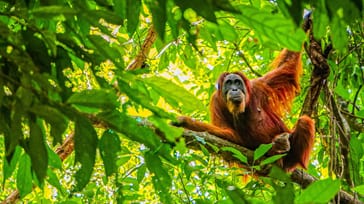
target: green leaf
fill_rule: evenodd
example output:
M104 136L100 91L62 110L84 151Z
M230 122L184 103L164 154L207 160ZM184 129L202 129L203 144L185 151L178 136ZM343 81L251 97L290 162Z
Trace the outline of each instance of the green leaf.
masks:
M212 2L205 0L183 1L185 0L175 0L175 3L183 9L181 10L185 10L189 8L193 9L197 14L203 17L207 20L216 23L217 21L216 16L214 12L214 8L212 4Z
M93 171L95 160L97 144L98 140L97 138L97 134L92 125L88 119L81 116L77 116L75 123L75 134L74 138L75 154L75 163L80 163L81 167L77 171L75 177L77 182L76 189L78 191L82 190L86 185L89 181Z
M327 179L325 180L319 180L311 184L295 199L295 203L299 204L302 203L327 203L337 194L340 189L340 181L338 180Z
M364 185L359 185L361 186L356 186L354 189L354 191L358 192L359 194L364 195Z
M179 9L174 9L175 7L174 2L168 1L167 4L167 11L171 11L169 12L167 12L167 21L169 26L171 30L170 29L173 39L177 39L179 35L179 23L177 23L181 20L182 16L182 11Z
M152 122L155 126L157 128L164 133L165 136L167 140L173 142L182 135L183 131L183 128L179 128L174 126L171 126L167 121L162 119L158 117L149 117L150 122Z
M220 31L219 33L218 25L214 25L216 24L206 22L205 25L206 26L201 27L200 33L200 37L205 40L212 49L216 52L218 51L217 49L216 42L217 40L221 40L222 38Z
M67 103L72 104L84 106L94 108L105 109L103 110L115 109L117 106L117 98L114 92L107 90L103 89L95 90L97 89L93 89L89 90L84 90L80 92L76 93L73 94L67 101Z
M259 164L264 165L265 165L273 163L286 155L287 154L280 154L272 156L271 156L266 159L265 159Z
M126 73L124 73L124 77L119 79L118 82L119 87L121 91L125 93L130 99L143 107L148 109L154 113L156 115L165 118L172 118L172 115L168 113L162 109L150 103L154 100L150 97L150 92L145 85L144 81L142 81L130 74ZM137 93L139 94L134 94Z
M103 161L106 174L107 177L111 175L117 171L117 167L116 162L118 153L121 149L120 147L121 143L119 137L114 131L110 130L105 130L100 140L99 145L100 154Z
M240 189L236 186L225 181L221 179L216 179L216 182L219 187L224 190L224 191L228 196L233 203L238 203L245 204L250 203L246 200L245 195L245 193Z
M93 15L98 17L99 19L103 19L112 24L119 25L121 25L123 23L123 19L118 16L116 12L112 12L105 10L89 10L88 13L89 15Z
M126 7L127 9L126 5L126 1L114 1L114 7L115 11L114 9L116 15L117 15L123 19L127 18L126 17L126 11L127 11Z
M155 155L149 151L147 152L146 152L144 156L145 158L145 162L150 172L154 174L152 177L153 184L163 204L164 203L169 203L172 199L170 192L172 181L169 175L167 170L164 168L163 164L158 155Z
M137 26L138 28L139 20L139 15L141 8L141 0L126 0L126 16L128 21L127 22L127 29L129 36L132 36L136 30Z
M347 49L348 41L347 30L347 26L340 18L335 15L332 20L331 25L332 30L331 35L332 33L332 39L334 48L335 48L342 51Z
M145 164L142 164L142 166L141 164L137 170L137 178L139 185L142 181L146 176L146 170L147 168Z
M63 194L64 194L65 191L60 182L60 179L58 177L52 170L48 169L47 174L48 179L47 177L47 179L48 183L55 187L57 190Z
M246 156L244 155L238 150L234 148L230 147L222 147L221 150L226 151L233 153L233 155L234 157L239 159L242 162L247 164L248 162L248 160Z
M35 122L31 121L29 124L30 130L29 145L29 149L28 147L27 151L31 159L32 167L33 171L34 170L38 180L42 184L44 179L45 178L48 166L48 155L47 148L45 144L44 134L41 128L38 124L39 123Z
M201 150L205 156L209 156L210 154L210 152L208 150L204 145L200 144L199 145Z
M361 166L359 161L363 158L364 152L363 147L361 141L359 141L357 137L351 137L350 140L350 146L349 144L350 150L350 171L353 178L355 184L361 184L362 182L362 178L360 172L360 171Z
M20 157L19 164L17 175L17 188L19 191L21 199L22 198L32 191L32 186L33 188L32 181L31 164L31 160L29 156L26 154L24 154Z
M61 170L62 168L62 161L58 154L56 154L47 144L48 159L48 163L50 167L56 168Z
M18 163L19 159L21 155L21 148L18 146L17 146L9 163L6 158L5 160L4 158L3 163L3 174L4 176L3 185L5 184L5 180L7 180L11 176L15 169Z
M254 152L254 161L255 161L263 156L272 148L272 144L261 144Z
M290 176L284 171L283 170L283 169L276 166L272 166L272 168L269 174L269 177L272 178L277 179L284 182L288 183L291 182Z
M46 31L42 31L42 35L44 39L44 41L47 45L47 46L51 51L53 57L56 56L57 56L57 45L56 43L57 41L55 33L51 32L52 31L44 30Z
M14 111L11 113L10 130L9 134L5 136L5 155L7 160L10 161L11 158L14 153L16 147L19 143L19 140L23 138L22 125L22 120L23 108L22 104L18 101L16 101L14 107Z
M123 68L124 66L122 57L120 53L117 49L112 47L110 43L100 36L96 35L89 35L88 38L96 48L96 52L103 56L107 59L111 60L118 68Z
M126 155L122 155L118 156L116 163L116 166L122 166L128 162L130 160L131 156L128 154L124 154Z
M346 86L343 85L344 80L342 79L340 79L338 83L337 84L337 85L334 90L335 92L336 93L342 97L343 99L350 100L350 94L348 89L344 87Z
M276 193L273 197L274 204L275 203L294 203L295 193L294 187L293 184L290 179L289 175L280 168L276 166L273 166L269 175L272 178L278 179L278 180L283 182L276 182L272 181L270 184L272 185L276 192Z
M62 141L62 137L68 126L68 121L66 117L58 110L52 107L45 105L37 104L32 107L29 111L41 117L47 122L51 125L51 135L54 139L53 144L61 143Z
M219 11L219 10L231 12L229 13L240 13L240 12L236 7L231 4L229 0L214 0L213 2L214 10Z
M287 17L292 19L296 25L297 26L299 26L301 21L302 21L303 7L303 2L299 1L288 1L291 3L289 4L284 0L278 1L278 3L280 7L284 12L286 16ZM288 15L287 16L287 11L290 14Z
M50 6L44 6L36 8L32 10L32 14L33 14L38 17L47 18L55 16L63 15L66 16L73 16L77 14L78 12L74 9L69 7L56 5L52 5Z
M180 52L179 56L183 59L183 61L186 65L192 69L196 68L196 62L198 61L196 57L194 52L193 51L192 46L187 46L183 47L185 48L183 52Z
M22 33L24 39L26 47L26 50L32 59L33 63L39 68L41 72L45 72L50 73L51 69L51 56L49 56L48 50L46 45L45 43L46 41L37 37L37 33L34 32L29 30L22 31Z
M144 126L139 125L135 119L128 116L124 113L116 111L112 111L114 112L104 112L97 115L97 117L104 121L108 126L114 130L123 134L130 139L134 141L144 144L150 148L155 149L159 146L161 145L161 143L159 137L155 135L155 133L150 129Z
M171 81L161 77L154 76L152 77L143 79L145 80L143 81L161 96L169 103L175 107L179 107L186 112L193 112L197 110L204 110L206 109L200 101L199 99L198 99L192 94L179 86L175 84Z
M317 4L317 6L313 11L313 18L315 22L313 28L313 33L315 37L315 38L320 39L327 33L329 24L329 18L327 14L327 10L325 4L325 0L319 0Z
M219 23L218 27L220 31L222 36L223 36L224 40L227 40L231 42L235 42L238 38L238 33L237 35L236 29L227 22L224 20L220 20Z
M242 22L250 27L256 31L260 35L266 36L272 41L276 42L289 49L298 51L302 49L302 45L305 38L306 37L304 31L301 29L296 29L294 25L290 20L278 15L272 15L272 13L260 10L256 8L249 6L240 6L241 14L235 16L242 21Z
M167 1L165 0L160 0L154 1L154 0L149 3L150 8L152 13L153 23L155 26L157 32L162 40L164 40L165 31L165 27L167 20L166 5Z

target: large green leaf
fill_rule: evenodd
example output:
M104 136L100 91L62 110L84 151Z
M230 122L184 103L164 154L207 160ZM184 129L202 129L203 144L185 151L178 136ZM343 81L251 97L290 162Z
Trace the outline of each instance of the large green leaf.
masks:
M96 48L96 52L103 56L107 59L111 60L118 68L123 68L124 66L122 57L120 53L116 48L112 47L110 42L106 41L105 39L100 36L96 35L89 35L88 38Z
M15 149L13 156L9 163L5 158L3 161L3 187L5 183L5 182L12 174L17 166L19 159L21 155L21 149L18 145Z
M315 182L311 184L304 190L300 196L296 197L295 202L295 203L299 204L308 203L328 203L337 193L340 189L340 181L338 180L324 179L326 180L320 180Z
M26 154L24 154L20 157L19 164L17 175L17 188L19 191L21 199L22 198L26 195L32 191L32 186L33 188L32 181L31 162L31 161L30 157Z
M76 190L79 191L83 189L89 181L91 177L93 170L95 161L97 145L98 142L97 133L88 119L81 116L77 116L75 123L74 143L75 149L75 163L79 163L81 164L80 168L76 171L76 182L77 180Z
M122 24L123 20L117 13L108 11L106 10L88 10L86 14L90 16L93 15L100 19L103 19L112 24L118 25Z
M106 130L103 134L100 140L99 144L99 148L102 160L103 160L106 176L109 176L116 172L117 170L116 162L118 153L121 149L120 147L121 143L119 137L114 131L110 130Z
M5 136L5 146L6 154L5 154L8 161L10 161L11 158L15 150L15 147L19 144L19 140L24 137L23 136L22 127L22 120L23 108L20 102L16 101L14 108L15 110L10 114L12 115L9 136L8 134L6 138Z
M37 104L39 105L35 105L29 110L32 112L37 115L41 117L47 122L51 125L51 135L54 139L53 145L54 144L63 142L62 141L62 136L67 128L68 126L68 121L66 117L58 110L52 107L45 105Z
M97 89L93 89L89 90L85 90L80 92L75 93L71 96L69 98L66 103L84 106L92 108L98 108L106 110L111 109L115 109L117 106L117 98L115 94L111 91L103 89L95 90Z
M241 20L245 24L253 29L260 35L265 36L274 41L289 49L298 51L302 49L302 45L305 38L305 33L300 29L295 28L294 24L290 20L283 17L279 15L274 15L271 13L264 11L258 9L250 6L240 6L241 14L236 14L237 18Z
M167 0L151 0L153 1L149 2L150 8L152 13L153 23L155 27L157 32L162 40L164 40L165 30L165 28L167 20L166 8Z
M169 203L172 199L170 192L171 187L172 183L172 180L158 155L154 154L149 151L145 153L145 160L147 167L151 173L153 173L152 179L154 187L156 190L163 204L164 203Z
M126 1L114 1L114 10L116 15L117 15L123 19L127 18L126 17L126 11L127 13L126 5Z
M280 168L276 166L273 166L269 174L269 177L275 179L269 179L270 186L271 184L276 191L276 195L273 196L274 203L278 204L283 203L294 203L295 194L294 187L293 183L292 183L290 178L289 175ZM274 181L277 179L282 182L282 183Z
M350 138L350 146L349 144L350 150L350 168L351 174L356 185L362 184L362 181L363 179L360 173L360 166L361 166L359 161L363 158L364 152L362 144L358 138L354 136Z
M59 155L55 152L48 146L47 145L48 159L48 163L50 167L56 168L61 170L62 168L62 161Z
M141 164L138 168L137 173L137 179L140 184L142 181L146 176L146 169L147 169L145 164Z
M48 18L50 17L62 15L67 16L72 16L76 14L77 14L77 10L74 9L69 7L57 5L51 5L49 6L44 6L33 9L32 12L35 16L43 18Z
M118 79L118 84L121 91L123 92L132 100L143 107L148 109L158 116L166 118L172 118L172 115L160 108L151 103L153 100L150 96L150 94L144 82L140 80L136 77L130 74L125 73L123 78Z
M30 130L29 145L27 149L27 151L31 159L32 167L33 171L34 170L39 182L42 183L46 175L47 170L48 166L48 155L47 148L45 144L44 134L41 128L38 124L39 123L35 122L31 121L29 124Z
M175 107L181 108L184 112L193 112L197 110L205 110L205 108L199 99L198 99L192 94L179 86L175 84L170 80L161 77L153 76L154 77L145 78L144 81L148 86L152 87L153 91L155 91L161 96L169 103L173 105Z
M239 159L242 162L247 164L248 162L248 161L247 157L238 150L234 148L230 147L222 147L221 150L231 152L235 158Z
M97 117L106 122L108 126L116 131L121 133L132 140L139 142L144 144L150 148L155 149L159 146L161 145L160 139L158 137L152 130L137 123L137 121L121 112L115 111L111 111L113 112L104 112L97 115Z
M56 174L50 169L48 169L47 174L48 178L47 179L48 183L55 187L59 192L64 193L65 191L65 190L62 186L60 182L60 180Z
M289 1L289 4L288 2L284 0L279 0L281 1L277 1L278 5L288 19L290 17L295 23L298 27L299 25L299 24L302 20L303 8L304 10L303 3L305 1ZM289 16L288 14L289 12Z
M158 117L149 117L149 121L153 123L155 126L157 128L164 133L165 138L169 141L173 142L182 135L183 131L183 128L179 128L174 126L171 126L169 122Z
M264 155L272 148L272 144L261 144L254 152L254 161L255 161L260 158Z
M31 57L33 62L41 72L45 72L49 73L51 69L51 58L48 53L48 50L45 43L45 40L36 37L36 33L33 31L27 30L22 32L22 37L24 38L27 52L30 56Z
M314 9L313 14L314 24L313 29L313 33L315 37L315 38L320 39L327 33L328 29L327 30L329 23L329 18L327 15L327 9L325 5L325 0L321 0L317 1L317 7Z
M223 189L233 203L242 203L240 204L250 203L246 200L245 196L246 197L244 192L236 186L227 182L227 181L220 179L216 179L216 182L219 187L219 188Z
M182 8L182 10L186 10L190 8L194 10L197 14L203 17L207 20L212 22L216 22L217 21L216 16L214 12L214 8L212 2L211 2L207 0L201 0L189 1L179 0L175 0L175 2L178 6Z
M141 8L141 0L126 0L126 8L125 6L126 12L126 16L128 21L127 24L127 29L130 37L131 36L132 36L138 26L139 22L139 15Z
M269 157L265 159L259 164L264 165L270 164L280 159L286 155L287 154L277 154L279 155L274 155Z
M348 42L347 29L347 25L343 22L344 21L337 16L334 16L331 23L332 31L332 39L334 48L335 48L342 51L347 49Z
M192 46L185 46L183 51L182 49L179 54L179 55L182 59L185 64L192 69L196 68L196 64L198 60L197 59L192 48Z

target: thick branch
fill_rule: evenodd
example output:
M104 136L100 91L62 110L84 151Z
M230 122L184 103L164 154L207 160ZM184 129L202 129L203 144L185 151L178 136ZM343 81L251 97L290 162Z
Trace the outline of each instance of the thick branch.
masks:
M301 113L311 116L317 108L318 98L322 89L326 86L326 80L329 75L330 71L330 67L327 61L327 58L333 46L329 45L323 50L320 42L315 39L312 32L312 22L310 19L305 23L304 28L309 34L310 43L306 50L307 53L314 67L311 77L311 84L305 99ZM341 128L339 132L340 138L340 147L343 158L344 163L343 167L344 172L344 176L350 186L354 187L352 180L350 176L349 167L349 153L350 129L346 120L339 111L335 101L333 97L327 93L328 97L330 101L329 109L334 113L335 117L338 122L338 126Z
M145 63L146 60L150 50L152 46L157 38L157 34L154 28L154 26L151 26L148 31L148 33L140 50L138 54L132 62L128 65L127 70L135 70L142 67L143 63Z
M330 72L330 68L327 62L326 55L322 53L322 49L320 43L313 38L312 31L309 35L310 39L310 44L306 51L314 67L313 71L312 71L310 87L306 96L301 112L301 114L307 115L311 116L315 111L317 107L318 98L323 87Z
M212 144L217 147L221 148L222 147L230 147L234 148L238 150L248 157L248 161L253 161L253 151L241 146L215 136L205 132L196 132L189 130L185 130L183 136L186 140L186 145L190 148L197 149L201 150L201 141L208 144L208 143ZM310 175L304 171L299 169L297 169L292 172L291 176L291 180L299 185L303 188L305 188L312 183L318 179ZM337 195L340 199L340 203L348 203L361 204L364 203L356 199L352 195L342 190ZM240 160L232 156L231 152L223 152L218 155L223 157L226 161L240 162ZM214 149L210 148L209 145L204 145L205 149L206 147L210 153L216 153Z

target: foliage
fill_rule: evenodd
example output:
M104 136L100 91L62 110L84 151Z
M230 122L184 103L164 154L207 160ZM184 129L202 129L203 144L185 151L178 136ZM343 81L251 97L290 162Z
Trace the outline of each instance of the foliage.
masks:
M55 201L80 203L93 201L108 202L113 201L122 202L233 203L234 201L260 203L272 200L278 204L284 196L297 203L328 202L340 188L363 195L364 92L363 25L360 20L363 15L363 2L359 0L337 1L270 1L254 0L250 1L206 0L191 1L173 0L125 0L93 0L89 1L55 0L0 1L0 140L2 156L1 166L2 191L0 199L4 200L15 189L19 190L21 199L25 202L50 202ZM183 130L169 125L180 114L190 115L199 119L208 120L207 107L217 77L222 71L241 70L251 78L266 73L270 61L277 53L272 51L285 47L299 51L306 36L300 28L304 9L313 9L314 34L324 45L333 44L334 50L329 56L331 71L326 90L322 95L316 116L317 142L308 172L322 179L303 191L291 182L286 174L274 169L269 178L250 179L245 183L241 182L241 169L232 168L207 152L189 151L180 136ZM133 71L125 69L138 53L148 30L153 23L159 36L146 61L147 68ZM286 120L291 125L298 116L306 90L309 85L310 63L305 59L305 75L302 81L303 90ZM70 135L74 135L75 153L63 162L54 151ZM343 162L341 157L344 141L337 134L344 131L347 137L350 163L348 176L343 175ZM334 122L339 119L331 107L335 107L347 123L345 131ZM162 142L160 137L149 125L141 125L146 119L161 131L168 142ZM263 146L262 152L256 151L255 158L260 158L265 151ZM272 158L265 163L273 162L276 158ZM244 160L244 155L235 154Z

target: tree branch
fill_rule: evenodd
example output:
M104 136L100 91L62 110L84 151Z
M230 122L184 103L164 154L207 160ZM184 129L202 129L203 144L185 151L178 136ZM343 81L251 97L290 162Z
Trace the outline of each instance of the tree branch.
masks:
M135 70L142 67L146 60L150 50L152 46L157 38L157 34L155 30L153 25L149 28L148 33L140 50L138 54L132 62L128 65L126 69L129 70Z
M318 98L322 89L325 84L328 77L330 73L330 68L327 62L326 55L322 52L322 48L320 43L314 39L312 31L312 22L308 20L308 24L305 26L309 26L308 30L309 34L310 44L307 46L305 46L307 53L314 67L311 76L309 89L304 101L304 103L301 111L301 115L308 115L310 116L316 111L317 107ZM330 49L325 51L325 53L328 53Z
M183 136L186 140L187 147L194 149L201 150L201 141L205 144L212 144L217 147L221 148L222 147L231 147L236 149L243 153L248 159L248 161L253 161L253 156L254 154L252 150L246 148L231 142L210 134L206 132L197 132L189 130L184 130ZM318 180L318 179L312 176L304 171L300 169L295 169L291 174L291 180L301 186L303 189L308 187L312 183ZM346 191L340 190L337 196L341 203L346 203L361 204L364 203L360 201ZM222 157L225 161L241 163L240 159L233 157L231 152L224 151L217 154ZM215 154L215 150L208 145L203 145L209 152ZM245 166L247 164L242 164Z

